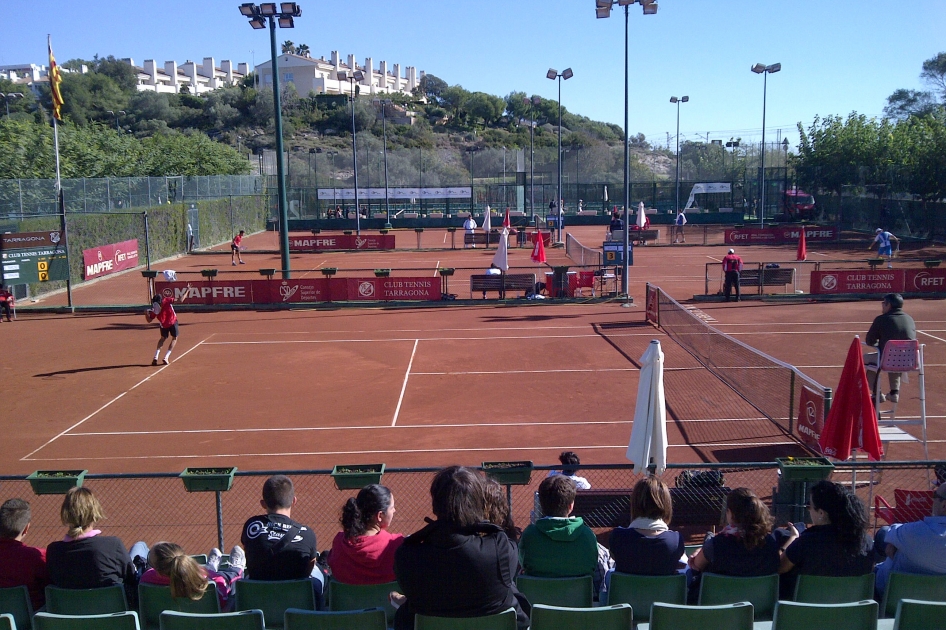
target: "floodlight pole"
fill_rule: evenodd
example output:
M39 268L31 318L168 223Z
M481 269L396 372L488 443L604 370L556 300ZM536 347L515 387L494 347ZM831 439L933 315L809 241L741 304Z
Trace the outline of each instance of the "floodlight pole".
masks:
M763 103L763 117L760 176L760 197L759 216L760 228L764 228L765 181L765 138L766 116L767 82L767 74L780 71L781 67L780 63L771 64L767 66L760 63L754 65L751 69L753 73L763 74L764 80Z
M688 101L690 97L686 96L679 98L672 96L669 101L677 106L676 149L676 194L675 209L678 214L680 213L680 163L679 142L680 108L680 104Z
M386 105L388 101L381 99L383 138L384 171L385 193L385 206L387 218L386 220L385 229L392 229L389 201L388 174L387 152L386 131Z

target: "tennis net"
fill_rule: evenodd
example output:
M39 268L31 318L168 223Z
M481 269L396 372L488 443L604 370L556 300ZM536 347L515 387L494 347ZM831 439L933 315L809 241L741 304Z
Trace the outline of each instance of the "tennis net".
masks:
M578 264L584 266L596 266L600 267L602 263L602 252L598 249L594 249L584 246L571 234L566 234L566 256Z
M822 385L792 365L776 359L714 328L700 319L658 287L647 284L646 318L661 328L710 372L772 422L807 446L815 449L823 422L831 405L832 389Z

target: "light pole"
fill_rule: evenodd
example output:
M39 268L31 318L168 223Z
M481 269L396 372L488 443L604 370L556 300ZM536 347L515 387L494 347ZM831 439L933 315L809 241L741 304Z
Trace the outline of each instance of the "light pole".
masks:
M120 110L117 112L110 110L106 110L106 114L107 113L115 116L115 123L116 129L120 134L119 120L119 116L123 114L127 114L125 110Z
M680 211L680 164L679 141L680 104L688 102L689 98L687 95L680 98L672 96L670 102L677 105L677 121L676 144L676 197L675 208L678 215Z
M731 203L735 209L734 199L735 189L735 151L740 145L740 140L732 138L724 144L726 147L731 149L732 163Z
M534 106L541 102L541 97L534 95L531 99L526 97L523 100L525 104L529 105L530 109L530 214L532 219L535 219L534 196L534 131L536 123L534 117Z
M388 99L382 99L379 101L381 108L382 117L383 139L384 173L385 193L385 200L386 218L385 229L392 229L391 218L389 203L388 174L386 148L387 150L386 135L386 105L391 103L392 101Z
M630 186L629 177L630 167L629 144L629 6L635 3L635 0L596 0L596 18L601 19L610 17L611 10L614 4L624 7L625 26L624 49L625 70L624 75L625 82L624 89L624 166L623 170L624 198L624 230L622 292L625 297L629 296L629 235L628 224L629 220ZM659 5L653 0L637 0L642 6L644 15L656 14Z
M356 234L360 235L360 214L358 184L356 137L355 112L354 110L355 94L354 82L361 82L364 78L364 73L358 69L353 71L338 71L337 76L339 81L349 81L351 86L350 101L351 105L352 135L353 172L354 188L354 197L356 220Z
M330 178L332 182L333 194L333 206L332 211L334 211L337 206L337 194L336 169L335 158L338 154L338 151L329 151L325 153L332 158L332 169Z
M571 68L567 68L560 74L554 69L549 68L546 77L551 80L558 80L558 111L559 115L558 128L558 174L556 206L558 215L557 219L558 231L557 243L562 241L562 216L563 212L562 181L562 119L561 96L561 83L562 79L569 80L573 75Z
M762 152L761 150L760 189L760 201L759 214L760 228L764 226L765 188L765 132L766 110L767 84L767 74L774 73L781 71L781 64L779 63L768 65L758 63L751 67L751 71L757 74L763 74L764 80L763 103Z
M248 3L240 4L239 9L241 14L248 18L251 27L258 30L265 28L268 20L269 26L274 105L274 130L277 160L277 183L282 275L284 279L291 279L290 269L286 183L282 159L284 153L282 131L281 98L280 93L275 29L277 20L280 28L294 28L294 17L301 17L301 9L296 2L281 2L278 11L275 3L263 3L259 5Z
M6 105L6 116L9 117L10 115L10 111L9 106L10 100L14 100L23 97L23 93L17 92L13 92L9 93L0 93L4 100Z
M470 213L472 218L474 211L474 202L475 198L474 193L474 156L476 151L478 151L478 147L470 147L466 150L470 153L470 165L471 187L471 194ZM485 217L485 210L484 215ZM488 242L487 247L488 249Z

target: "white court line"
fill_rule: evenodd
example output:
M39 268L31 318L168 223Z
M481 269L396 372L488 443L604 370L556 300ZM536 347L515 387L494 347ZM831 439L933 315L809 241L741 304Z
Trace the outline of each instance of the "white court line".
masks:
M941 338L930 334L928 332L922 331L917 331L920 333L942 342L946 342L946 339Z
M392 427L396 426L397 420L406 390L407 385L412 365L416 352L419 341L419 339L415 339L412 352L406 371L400 394L391 425Z
M416 453L450 453L512 451L560 451L564 449L585 450L619 449L626 452L627 443L616 445L583 445L518 447L508 446L473 448L385 450L357 451L321 451L273 453L269 452L249 452L222 454L145 455L139 456L83 457L83 461L137 460L144 459L177 459L192 458L213 459L236 457L282 457L355 455L374 455ZM751 442L676 444L670 444L667 448L714 447L740 446L744 447L790 445L797 445L796 441L778 441L776 442ZM75 461L71 458L36 458L30 461Z
M716 262L722 262L721 259L716 258L711 256L705 256L708 258Z
M435 265L433 276L435 277L438 275L439 271L440 263L441 262L439 259Z
M559 369L537 370L516 370L494 371L463 371L441 372L422 372L414 373L415 376L454 376L477 375L497 375L520 374L538 374L561 373L575 373L620 372L625 371L632 372L639 371L638 368L602 368L598 369ZM688 368L677 368L681 370Z
M123 397L129 392L146 382L170 366L162 366L147 377L109 401L93 412L84 418L55 436L42 445L26 455L19 461L27 461L33 455L61 437L65 435L91 418ZM187 354L192 350L205 342L201 341L193 347L182 354L175 360L175 362Z
M416 338L390 338L388 339L340 339L318 340L281 340L259 341L225 341L211 342L206 345L258 345L281 344L312 344L335 343L369 343L414 341ZM481 341L488 340L501 341L519 339L536 339L540 340L551 339L574 339L592 337L602 338L597 334L586 334L582 335L555 335L503 336L457 337L425 337L421 340L430 341ZM608 335L612 337L643 337L648 336L653 337L653 331L645 333L618 335Z

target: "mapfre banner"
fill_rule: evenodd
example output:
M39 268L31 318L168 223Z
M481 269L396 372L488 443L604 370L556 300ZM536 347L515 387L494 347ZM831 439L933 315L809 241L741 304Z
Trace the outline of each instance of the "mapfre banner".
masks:
M290 250L299 251L323 251L346 250L395 250L395 235L387 235L333 235L291 236L289 240Z
M138 241L135 239L114 244L105 245L83 251L84 279L88 280L120 271L135 268L138 264Z
M747 228L729 229L725 231L725 243L730 244L756 245L761 244L781 245L797 243L800 237L801 227L779 227L775 228ZM806 243L816 242L833 241L837 239L837 230L833 227L805 227Z
M801 392L798 417L796 423L796 436L804 443L818 452L821 450L819 442L824 424L824 400L823 396L803 386Z

